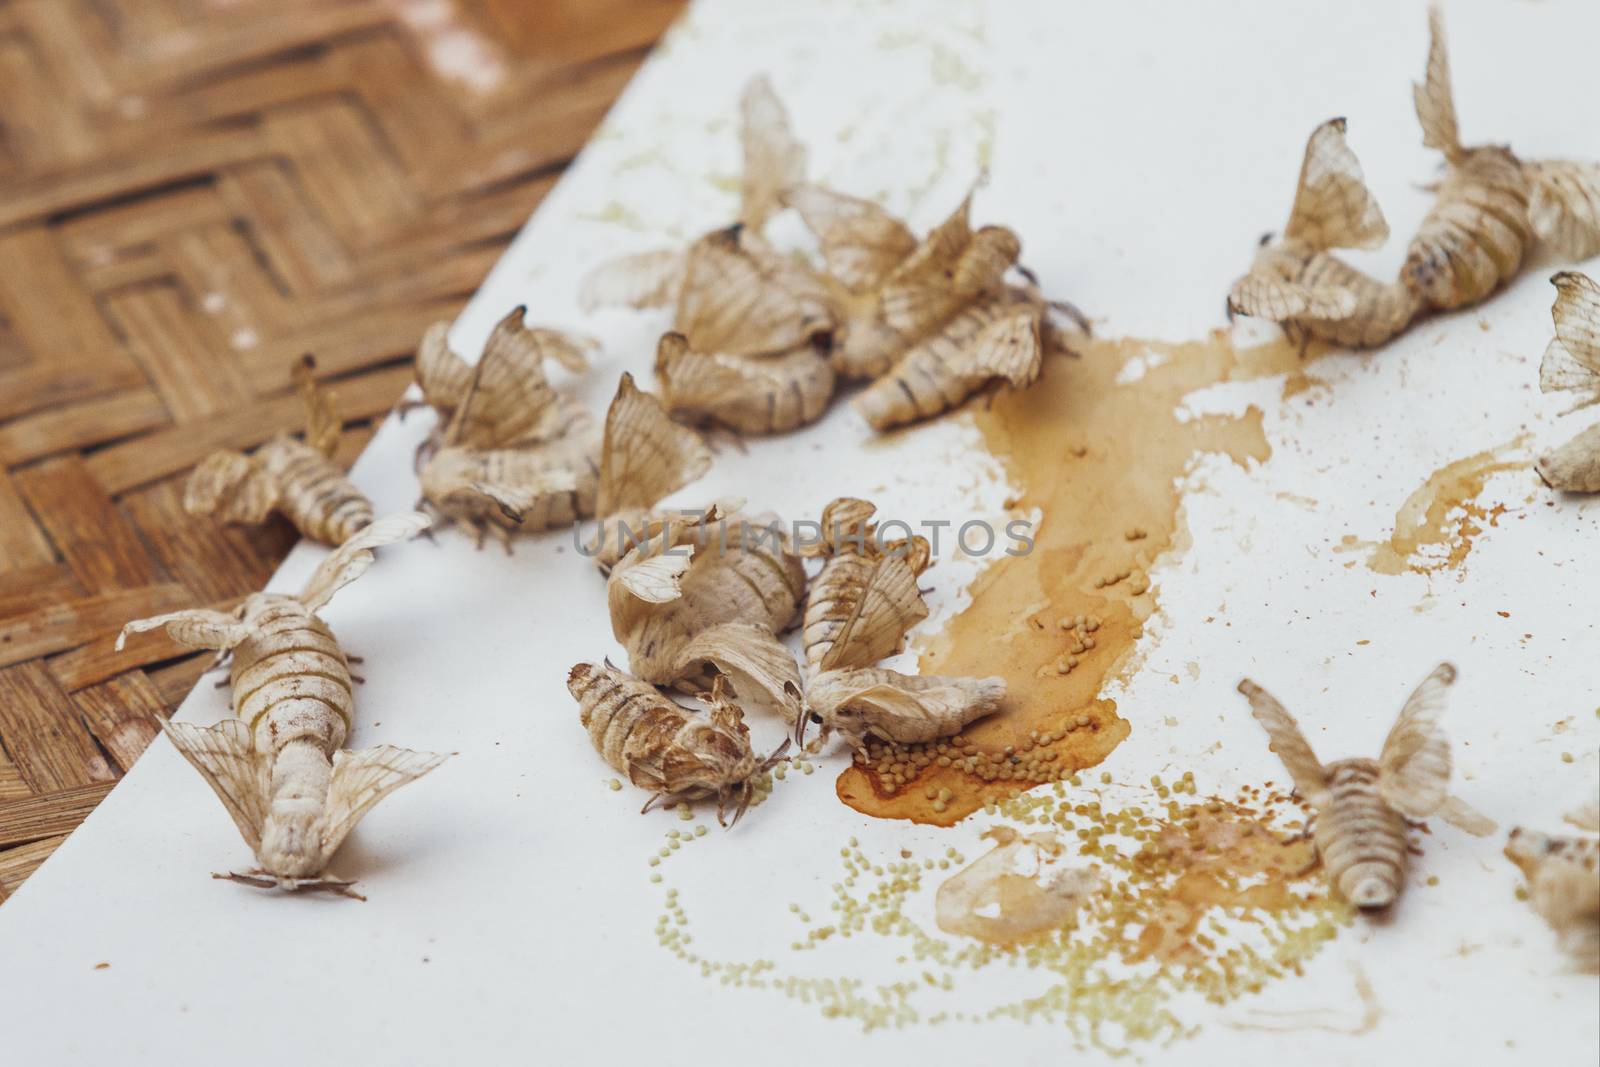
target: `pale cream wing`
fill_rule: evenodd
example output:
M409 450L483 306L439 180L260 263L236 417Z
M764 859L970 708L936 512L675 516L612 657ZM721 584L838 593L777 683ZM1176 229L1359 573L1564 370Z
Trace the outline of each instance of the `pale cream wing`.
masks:
M532 344L536 346L543 357L553 359L569 372L578 373L588 368L590 359L600 348L599 341L592 337L570 333L545 327L528 327L527 333Z
M231 450L220 450L210 454L191 473L185 485L183 505L186 512L196 515L209 515L224 523L256 524L265 521L278 504L280 493L278 482L262 465L243 453Z
M667 552L644 556L639 554L645 549L635 549L614 568L611 579L639 601L652 604L668 603L682 597L682 577L692 563L693 546L681 546Z
M961 351L953 370L961 376L1002 378L1019 389L1031 384L1039 375L1042 355L1039 331L1039 308L1024 306L1002 315L987 326Z
M441 320L429 326L419 343L415 359L415 372L425 403L447 413L464 401L474 377L474 368L451 349L448 344L449 322Z
M311 576L299 597L308 611L315 612L327 603L337 591L362 575L374 561L376 548L410 539L430 525L429 517L417 511L384 517L366 526L330 553Z
M1447 798L1451 767L1451 758L1448 740L1438 725L1446 706L1448 689L1457 676L1452 664L1442 663L1430 673L1407 700L1385 742L1379 757L1379 789L1388 805L1410 818L1421 819L1436 812Z
M740 222L754 229L760 229L771 215L781 208L784 190L804 181L807 155L805 148L792 133L788 114L765 74L751 78L741 95L741 141L743 157Z
M338 750L333 755L332 774L320 836L324 861L333 855L348 834L372 806L396 789L421 777L437 767L449 757L445 754L426 753L385 745L358 751Z
M1337 117L1317 127L1308 141L1290 219L1284 235L1320 251L1332 248L1377 248L1387 239L1390 228L1366 184L1359 162L1345 140L1346 121Z
M1446 797L1436 812L1439 817L1464 832L1474 836L1483 837L1493 834L1498 828L1497 823L1475 809L1458 797L1451 795Z
M543 339L551 332L531 329L524 324L526 309L519 305L502 318L491 331L466 391L449 422L445 439L450 443L483 450L514 446L547 438L562 415L555 390L550 385L544 367L544 358L551 353Z
M679 653L677 669L680 678L693 674L700 665L709 664L728 677L741 704L764 706L779 711L789 723L795 723L800 715L802 685L798 665L792 652L765 626L746 623L724 623L707 628L688 640Z
M186 647L219 650L233 649L251 633L252 629L233 615L209 609L189 609L126 623L116 640L116 650L124 648L128 635L163 628L170 638Z
M1574 261L1584 260L1600 252L1600 163L1569 161L1541 161L1522 165L1530 184L1529 219L1538 237L1562 257Z
M1564 270L1549 281L1555 286L1555 306L1550 309L1550 317L1555 323L1555 338L1544 352L1544 359L1539 365L1539 388L1544 392L1571 391L1582 397L1572 411L1600 402L1600 286L1590 277L1572 270Z
M1006 693L1003 679L908 675L884 669L869 668L824 672L811 679L806 699L825 724L857 739L869 734L905 744L923 743L958 733L964 726L997 710Z
M1413 85L1413 96L1416 113L1424 135L1424 144L1443 153L1447 159L1454 161L1461 157L1462 149L1451 85L1451 75L1442 15L1436 5L1429 12L1430 43L1424 83Z
M610 306L625 306L638 309L670 307L676 299L682 282L685 259L683 251L674 249L652 251L624 256L601 264L586 275L580 285L579 303L582 310L588 312Z
M1563 444L1540 457L1535 464L1540 477L1553 489L1572 492L1600 492L1600 423L1596 423Z
M1592 833L1600 833L1600 803L1590 802L1563 815L1563 821L1579 829Z
M648 509L671 493L700 477L711 465L711 453L697 433L673 421L656 398L637 389L631 374L623 373L605 421L596 512L606 518L630 509Z
M696 350L747 355L770 354L796 348L827 329L830 320L826 310L809 294L796 288L802 283L780 256L761 247L753 251L745 246L738 226L709 233L694 243L687 253L683 284L679 293L674 326Z
M471 480L445 489L437 502L449 514L480 514L486 510L482 505L487 504L500 511L510 522L520 524L541 499L553 494L574 492L577 488L577 478L570 470L553 468L528 475L523 482L514 487L481 480Z
M315 380L315 360L308 353L297 362L292 372L292 378L304 412L306 443L324 456L330 458L334 455L342 429L342 423L329 394L319 388Z
M1269 747L1278 757L1288 771L1302 797L1314 806L1320 806L1327 798L1327 777L1323 767L1293 718L1276 698L1249 679L1243 679L1237 688L1249 701L1253 715L1269 735Z
M818 664L824 670L870 666L899 651L906 632L927 617L928 611L918 586L918 575L906 558L899 556L885 556L877 564L845 622L833 638L833 643Z
M795 187L787 192L786 199L798 212L809 229L816 235L827 271L846 289L865 292L877 287L917 248L916 238L906 226L876 203L808 184Z
M1359 301L1349 289L1324 287L1312 288L1260 273L1250 273L1236 282L1229 296L1229 306L1236 313L1282 323L1301 320L1338 321L1347 319L1357 311Z
M159 724L174 745L208 783L221 801L252 851L258 850L269 803L269 762L256 752L249 726L239 719L228 719L209 727L162 719Z

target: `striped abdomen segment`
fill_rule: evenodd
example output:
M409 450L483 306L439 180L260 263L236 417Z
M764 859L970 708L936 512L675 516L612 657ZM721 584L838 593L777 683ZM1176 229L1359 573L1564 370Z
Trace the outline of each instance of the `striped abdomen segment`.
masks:
M1332 255L1318 252L1307 261L1296 280L1309 289L1338 288L1351 292L1356 297L1356 311L1348 318L1333 320L1298 320L1298 324L1315 336L1345 347L1368 348L1383 344L1406 328L1419 310L1418 299L1403 282L1381 283Z
M317 450L298 440L280 437L263 446L255 456L275 478L279 487L278 507L305 536L335 545L342 543L373 520L373 506L336 465Z
M1330 798L1317 813L1313 838L1330 880L1347 900L1361 908L1385 908L1397 898L1404 883L1404 867L1407 848L1406 827L1403 818L1385 803L1378 789L1379 765L1373 760L1346 760L1327 766Z
M259 630L235 649L231 675L234 713L252 728L259 750L277 753L292 740L310 740L330 755L344 743L353 713L352 681L345 657L328 627L291 598L282 598L249 619Z
M1419 300L1435 308L1450 309L1480 302L1516 273L1533 241L1529 212L1530 187L1522 166L1504 149L1484 148L1474 150L1451 168L1439 186L1435 204L1421 224L1409 248L1401 276Z

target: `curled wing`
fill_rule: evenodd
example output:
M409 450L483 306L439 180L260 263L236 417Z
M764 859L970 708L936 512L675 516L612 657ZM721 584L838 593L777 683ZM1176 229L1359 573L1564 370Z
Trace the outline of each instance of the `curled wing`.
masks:
M744 170L742 178L740 222L757 230L780 208L784 190L804 180L807 155L805 147L794 137L787 112L766 75L759 75L748 81L741 98L741 136Z
M233 615L209 609L189 609L130 622L123 627L116 641L117 651L123 648L129 635L156 629L164 629L172 640L186 647L221 650L233 649L251 633L251 629Z
M1575 272L1560 272L1551 279L1558 292L1552 311L1556 335L1545 352L1540 369L1540 387L1543 392L1566 391L1590 394L1577 404L1574 410L1600 401L1600 285L1586 275Z
M225 523L256 524L265 521L278 504L280 492L277 480L256 460L238 451L220 450L210 454L192 472L185 486L183 505L186 512L196 515L210 515Z
M586 275L580 285L579 303L582 310L588 312L610 306L624 306L639 309L669 307L675 302L682 281L685 257L683 252L674 249L652 251L624 256L601 264Z
M811 679L806 701L827 726L844 732L858 742L867 733L901 743L920 743L956 734L966 725L997 710L1006 693L1003 679L910 675L879 668L824 672Z
M1385 742L1379 757L1379 788L1388 805L1410 818L1419 819L1434 813L1445 803L1451 771L1451 758L1448 740L1438 725L1445 707L1448 689L1457 676L1453 665L1445 663L1439 665L1414 691L1402 709Z
M1228 298L1229 307L1236 313L1282 323L1299 320L1340 321L1353 316L1358 308L1358 299L1350 290L1336 287L1309 287L1260 273L1250 273L1236 282Z
M329 554L309 579L299 599L313 614L327 603L337 591L363 574L374 561L376 548L409 539L430 525L429 517L415 511L386 517L369 524Z
M763 705L779 711L789 723L795 723L801 716L801 677L794 655L766 626L746 623L725 623L705 629L686 642L679 654L677 669L680 678L693 673L698 664L709 664L728 677L741 703Z
M904 556L890 555L878 561L867 582L860 590L843 624L833 638L833 642L818 664L824 670L852 667L867 667L899 651L907 632L927 616L928 610L918 587L918 574Z
M915 237L905 225L876 203L836 192L814 185L801 185L787 191L786 200L798 211L806 225L817 237L827 271L845 288L855 291L866 291L877 287L918 247Z
M1424 144L1443 153L1452 162L1463 156L1451 84L1451 73L1441 11L1435 6L1429 11L1430 44L1423 84L1413 84L1413 96L1416 113L1424 135Z
M221 801L252 851L258 850L269 801L269 770L266 758L255 751L250 729L241 719L227 719L211 727L161 720L160 725L174 745L208 783Z
M315 360L307 353L293 368L292 378L305 415L305 437L307 444L325 457L331 458L336 450L343 424L329 394L317 386L315 379Z
M1542 161L1523 165L1530 184L1529 219L1538 237L1564 258L1575 261L1586 259L1600 252L1600 163L1567 161Z
M1269 735L1269 746L1285 766L1301 795L1314 806L1320 806L1327 799L1327 778L1324 769L1293 718L1276 698L1249 679L1243 679L1237 688L1249 701L1253 715Z

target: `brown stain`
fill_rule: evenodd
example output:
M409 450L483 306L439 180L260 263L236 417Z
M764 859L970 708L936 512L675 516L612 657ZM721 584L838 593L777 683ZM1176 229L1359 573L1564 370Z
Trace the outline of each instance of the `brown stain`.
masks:
M1498 448L1479 452L1441 467L1410 495L1396 514L1393 534L1384 542L1364 543L1346 537L1344 546L1370 549L1366 564L1371 571L1392 576L1408 573L1427 574L1460 567L1470 553L1478 536L1488 527L1495 526L1506 509L1504 504L1482 505L1478 500L1493 473L1528 468L1529 461L1501 459L1503 453L1523 446L1529 438L1525 434Z
M1078 355L1051 354L1037 383L1027 391L1003 393L974 415L990 450L1004 462L1011 483L1020 486L1019 512L1039 511L1033 552L992 562L970 587L972 603L925 649L921 672L1004 677L1009 690L1003 710L948 740L924 746L871 745L836 783L839 799L865 814L948 826L984 804L1097 765L1129 734L1130 725L1101 694L1106 684L1133 666L1135 646L1160 594L1147 575L1159 556L1187 548L1178 481L1203 453L1222 453L1243 466L1271 455L1258 408L1236 417L1203 416L1180 420L1176 412L1186 395L1219 382L1303 371L1298 350L1284 342L1237 350L1221 330L1201 341L1179 343L1104 338L1086 342ZM1119 384L1118 376L1132 359L1148 362L1142 377ZM1059 623L1081 616L1099 621L1092 632ZM1087 635L1094 647L1072 653Z

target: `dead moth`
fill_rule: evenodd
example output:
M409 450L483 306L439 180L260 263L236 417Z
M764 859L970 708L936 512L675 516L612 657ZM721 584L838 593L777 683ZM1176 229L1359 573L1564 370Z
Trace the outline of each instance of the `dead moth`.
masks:
M728 697L721 676L714 680L707 713L697 713L667 698L656 688L606 664L579 663L569 671L568 690L579 704L580 718L597 752L632 784L655 794L644 810L657 803L717 797L719 822L727 825L725 814L731 805L736 823L753 799L755 778L766 771L787 747L787 743L766 761L755 757L740 707Z
M630 672L649 684L708 688L713 673L727 674L733 693L745 704L761 703L775 709L798 730L803 727L800 704L801 679L793 656L776 636L794 624L805 589L804 569L777 529L775 517L726 517L714 507L702 517L667 519L658 532L623 556L607 578L607 600L614 635L628 652Z
M1600 286L1587 276L1576 272L1561 272L1551 279L1558 292L1552 311L1556 334L1544 353L1540 370L1540 387L1542 392L1572 392L1579 398L1568 413L1600 402ZM1554 489L1580 492L1600 492L1600 423L1538 459L1536 468L1542 479Z
M347 657L317 612L343 587L361 575L372 564L375 548L409 538L428 525L425 515L403 515L382 519L354 535L323 561L298 596L256 592L233 614L198 608L128 623L118 638L119 650L129 634L160 628L182 645L230 654L234 717L210 727L162 720L161 725L172 742L214 790L257 858L258 869L223 877L266 888L325 888L348 894L350 882L333 877L326 871L334 853L365 812L390 792L437 767L446 757L383 745L359 751L343 749L353 717L353 688Z
M1345 140L1346 120L1337 117L1318 126L1308 139L1289 221L1280 237L1264 239L1249 273L1236 282L1228 297L1228 312L1277 321L1292 335L1321 338L1340 345L1359 348L1378 346L1402 331L1417 313L1418 301L1403 283L1381 283L1330 254L1336 248L1369 249L1380 247L1389 236L1388 224L1365 183L1360 164Z
M1529 903L1557 934L1558 942L1579 969L1600 974L1600 840L1593 835L1600 832L1600 811L1592 805L1568 816L1568 821L1588 832L1588 836L1548 835L1518 827L1512 830L1504 853L1522 871L1527 883Z
M1331 882L1348 901L1363 909L1382 909L1396 901L1403 886L1407 851L1407 821L1437 815L1478 836L1492 832L1495 825L1447 793L1452 765L1448 740L1437 723L1445 708L1446 691L1457 675L1451 664L1441 664L1419 685L1403 707L1377 759L1347 759L1324 765L1319 762L1295 721L1275 698L1246 678L1237 686L1250 702L1254 716L1268 732L1272 748L1291 775L1298 793L1317 811L1312 837Z
M232 450L215 451L194 469L186 485L183 504L189 514L212 516L225 523L252 524L262 523L275 511L280 512L307 538L338 546L373 521L372 505L333 461L342 424L329 398L318 390L314 378L314 361L308 354L294 367L293 380L305 413L305 441L281 433L248 455Z
M840 733L855 747L863 747L868 735L903 744L922 743L953 735L972 722L998 710L1005 695L1005 682L997 677L983 678L907 675L883 668L859 668L823 671L809 677L805 698L812 714L823 723L825 730Z
M486 535L493 534L509 549L513 531L534 532L566 525L594 514L600 467L600 434L593 418L580 404L557 393L546 378L544 360L551 357L573 371L585 367L589 343L553 331L526 327L521 306L496 324L476 365L470 366L447 347L445 324L432 326L419 347L417 374L425 402L437 410L440 422L416 454L422 499L417 506L434 517L472 532L481 546Z
M857 401L857 407L874 427L882 429L941 413L989 383L1002 379L1021 388L1038 375L1041 339L1050 307L1073 311L1067 305L1047 304L1032 285L1010 285L1004 279L1020 253L1020 242L1013 231L999 226L971 227L969 194L946 220L919 242L903 224L876 204L809 184L791 188L786 198L819 240L836 325L832 358L836 371L845 377L883 379Z
M1479 302L1515 274L1537 238L1562 254L1579 258L1600 250L1600 164L1565 161L1523 162L1506 146L1462 146L1450 80L1450 68L1441 12L1430 9L1430 45L1424 82L1414 86L1414 102L1426 145L1444 154L1447 170L1438 187L1436 201L1412 242L1402 274L1407 285L1430 306L1447 309Z
M920 538L881 544L876 524L870 521L876 507L863 499L838 498L822 512L822 538L804 554L824 556L825 562L808 589L803 621L803 640L808 670L820 671L871 666L901 650L907 632L929 614L917 581L930 562L928 544Z
M475 366L448 348L449 322L436 322L423 336L416 357L416 377L425 403L436 410L441 425L448 425L471 396L470 412L455 429L454 444L467 448L488 450L540 442L554 437L566 403L555 393L544 371L544 360L552 359L574 374L587 368L588 357L598 345L594 340L525 324L526 307L518 306L495 325Z

